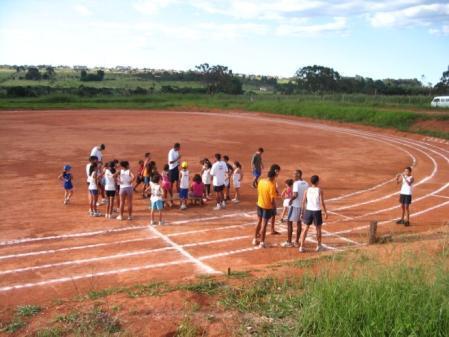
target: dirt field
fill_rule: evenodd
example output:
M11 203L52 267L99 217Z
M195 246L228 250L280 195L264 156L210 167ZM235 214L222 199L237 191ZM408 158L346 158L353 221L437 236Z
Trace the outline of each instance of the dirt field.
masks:
M41 303L111 286L126 285L153 280L183 280L202 273L223 273L229 267L236 271L259 267L276 262L309 257L314 253L314 232L309 235L308 252L301 254L295 249L279 248L286 235L267 237L271 247L264 250L255 249L251 244L255 221L255 190L251 188L249 163L252 153L260 146L265 147L264 161L266 166L276 163L281 166L280 185L299 167L307 179L313 174L320 175L330 215L325 227L323 241L329 251L339 251L366 244L367 225L373 220L379 220L381 233L422 232L438 227L449 220L449 144L384 130L347 126L265 114L146 111L6 111L0 112L0 151L1 156L0 197L2 208L2 220L0 224L0 303L3 308L18 304ZM186 210L170 209L165 213L167 225L149 229L148 201L135 194L135 217L131 222L89 217L84 167L91 148L98 143L106 143L105 159L129 160L135 169L144 152L150 152L161 169L173 142L181 142L183 159L189 161L191 175L200 171L199 160L219 152L244 164L243 202L218 212L212 210L214 203ZM412 208L412 226L405 227L393 224L399 213L398 198L399 189L393 178L407 165L414 165L415 187ZM57 179L64 164L72 164L75 181L75 193L71 205L63 206L63 190ZM285 232L285 227L277 223L277 228Z

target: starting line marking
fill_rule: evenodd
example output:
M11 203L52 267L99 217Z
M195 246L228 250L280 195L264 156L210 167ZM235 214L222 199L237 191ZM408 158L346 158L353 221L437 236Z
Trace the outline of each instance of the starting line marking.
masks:
M436 197L442 198L449 199L449 196L446 196L434 194L433 196Z
M151 226L150 225L149 230L149 231L155 235L158 236L171 247L172 247L176 250L182 255L186 258L193 263L203 271L209 274L222 274L193 256L185 250L179 245L173 241L167 236L163 234L156 229Z

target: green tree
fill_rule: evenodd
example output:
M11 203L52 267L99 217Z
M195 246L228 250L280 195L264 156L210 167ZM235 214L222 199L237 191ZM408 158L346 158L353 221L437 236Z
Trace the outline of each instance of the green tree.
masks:
M233 75L232 70L225 66L219 65L210 66L208 63L205 63L195 67L199 73L202 81L205 85L208 93L213 94L220 92L231 94L241 94L243 93L241 80Z
M30 80L41 80L42 76L37 67L29 67L25 75L25 79Z
M336 91L338 87L338 82L341 78L339 73L331 68L326 67L322 66L314 65L312 66L308 66L298 69L296 73L296 78L299 88L307 91L316 92L325 92Z

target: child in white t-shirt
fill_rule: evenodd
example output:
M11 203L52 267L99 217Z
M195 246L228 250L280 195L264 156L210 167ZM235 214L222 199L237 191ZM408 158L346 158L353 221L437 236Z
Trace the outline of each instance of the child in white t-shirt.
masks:
M185 210L187 208L187 204L189 189L189 171L187 170L188 166L188 164L185 160L181 165L181 169L179 178L180 184L180 193L179 191L180 203L181 203L180 208L181 210Z
M151 192L151 196L150 200L151 206L150 205L151 211L151 218L150 225L155 225L155 212L158 212L159 218L159 225L164 225L162 218L162 213L164 206L164 202L163 198L164 192L162 186L160 185L161 177L158 173L152 176L150 184L146 191Z
M199 162L202 164L201 174L202 180L203 185L204 183L204 197L208 200L210 200L210 196L211 188L210 190L211 184L211 179L212 181L211 173L210 175L212 165L208 159L207 158Z
M232 198L232 202L237 203L241 202L240 201L240 191L241 183L243 176L242 167L240 162L239 161L235 161L232 175L234 188L235 190L235 195L233 200Z

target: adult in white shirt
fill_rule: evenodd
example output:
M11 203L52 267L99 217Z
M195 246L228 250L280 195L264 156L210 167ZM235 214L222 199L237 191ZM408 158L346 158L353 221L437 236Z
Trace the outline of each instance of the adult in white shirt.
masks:
M102 162L103 156L102 151L106 150L105 149L105 145L103 144L98 145L100 146L95 146L91 151L90 156L94 156L97 157L98 161L98 162Z
M176 187L178 194L180 190L179 183L179 169L180 161L181 157L180 150L181 147L179 143L175 143L172 149L169 151L168 156L169 173L168 176L171 183L171 185L170 189L172 195L173 184L174 186L176 182Z
M293 229L293 222L296 222L296 237L295 244L299 246L299 241L302 228L301 219L300 217L301 213L301 209L304 193L309 186L307 182L302 179L302 171L298 169L295 172L295 181L293 185L293 195L289 203L287 222L288 229L287 234L287 241L281 245L286 248L293 247L292 239Z
M216 195L217 201L217 205L213 210L219 210L226 207L224 199L224 191L226 175L228 171L227 165L221 158L221 154L217 153L215 156L215 161L211 169L210 174L213 178L212 182Z

